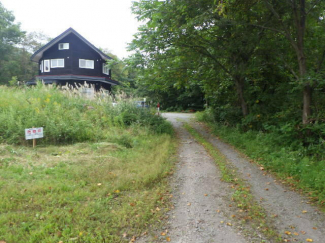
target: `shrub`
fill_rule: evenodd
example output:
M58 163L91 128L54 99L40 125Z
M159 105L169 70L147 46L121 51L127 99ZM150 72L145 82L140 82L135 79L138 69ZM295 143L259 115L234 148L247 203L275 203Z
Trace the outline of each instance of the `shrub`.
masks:
M107 133L113 129L122 128L137 124L143 127L148 127L149 131L161 133L171 133L167 128L166 121L158 117L148 109L136 108L132 101L125 101L120 103L117 107L113 107L110 97L91 100L86 100L76 93L69 91L65 91L52 87L46 87L42 85L37 85L36 87L19 89L0 86L0 143L19 144L25 144L24 135L24 129L34 127L44 127L44 138L40 139L38 143L56 144L81 142L86 141L97 141L107 137Z

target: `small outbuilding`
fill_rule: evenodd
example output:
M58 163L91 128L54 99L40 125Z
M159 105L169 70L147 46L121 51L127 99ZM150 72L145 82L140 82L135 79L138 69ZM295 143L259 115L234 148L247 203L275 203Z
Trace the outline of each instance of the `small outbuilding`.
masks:
M31 60L39 64L39 74L31 81L27 82L28 85L32 85L36 84L36 80L40 80L46 84L66 85L70 85L74 87L86 84L94 86L95 90L97 91L101 89L110 90L112 85L118 85L119 83L111 79L111 71L107 66L106 61L112 59L97 48L88 41L73 29L69 28L61 34L39 49L31 56Z

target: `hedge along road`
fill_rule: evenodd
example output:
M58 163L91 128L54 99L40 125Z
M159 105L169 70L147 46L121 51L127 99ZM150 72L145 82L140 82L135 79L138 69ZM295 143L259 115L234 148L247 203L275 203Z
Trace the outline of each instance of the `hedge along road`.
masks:
M255 198L265 210L277 232L282 238L281 242L325 242L325 216L316 208L308 204L308 199L290 190L256 165L250 162L228 145L213 136L200 124L195 122L193 114L165 113L163 115L172 123L180 139L179 158L175 175L172 181L174 209L169 213L168 232L168 241L182 243L233 242L275 242L275 238L268 238L261 234L255 233L253 228L249 229L242 223L236 221L235 216L238 212L238 208L231 206L231 190L229 184L221 181L221 175L213 159L202 145L196 142L187 130L183 127L184 123L188 123L226 157L229 163L237 170L238 176L245 180Z

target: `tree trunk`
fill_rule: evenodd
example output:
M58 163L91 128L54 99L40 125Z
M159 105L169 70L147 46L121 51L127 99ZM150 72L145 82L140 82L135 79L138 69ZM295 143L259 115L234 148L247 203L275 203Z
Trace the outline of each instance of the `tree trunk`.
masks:
M238 75L235 79L236 86L238 97L241 107L243 116L245 117L249 114L248 109L244 96L244 81L242 77L238 77Z
M303 119L303 124L307 124L308 122L308 120L311 115L311 111L312 93L312 86L311 88L310 84L305 84L303 91L303 114L302 121Z
M304 52L304 41L306 26L306 5L305 7L306 1L304 0L299 0L299 7L293 0L293 10L295 18L295 23L297 30L297 39L296 52L298 60L300 76L300 80L306 78L307 70L306 58ZM312 98L312 94L313 90L308 80L304 82L303 95L303 109L302 120L303 124L307 124L308 120L312 113L311 108Z

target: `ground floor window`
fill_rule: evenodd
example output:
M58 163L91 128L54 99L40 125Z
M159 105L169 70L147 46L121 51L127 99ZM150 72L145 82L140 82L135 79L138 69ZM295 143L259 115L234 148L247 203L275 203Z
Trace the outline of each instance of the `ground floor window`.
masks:
M63 69L64 65L64 59L51 59L51 68L60 68L62 67Z
M108 68L106 63L103 63L103 74L109 75L109 68Z
M81 68L94 69L94 60L79 59L79 68Z
M44 64L43 69L44 67L44 72L50 72L50 60L44 60Z

